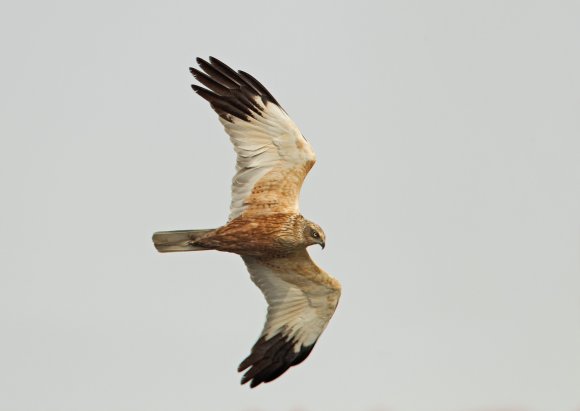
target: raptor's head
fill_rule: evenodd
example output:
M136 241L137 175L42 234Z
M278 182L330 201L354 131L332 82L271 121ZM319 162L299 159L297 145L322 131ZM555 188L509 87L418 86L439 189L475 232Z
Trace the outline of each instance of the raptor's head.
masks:
M310 221L306 220L305 221L304 229L303 233L307 246L319 244L323 250L325 246L325 241L326 237L324 232L320 226Z

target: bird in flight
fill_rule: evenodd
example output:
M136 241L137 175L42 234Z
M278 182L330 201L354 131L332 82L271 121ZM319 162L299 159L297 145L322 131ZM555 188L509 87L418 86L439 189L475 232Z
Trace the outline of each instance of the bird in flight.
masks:
M340 283L318 266L310 257L306 248L311 245L325 246L325 235L320 226L304 218L299 212L299 193L305 177L316 161L314 152L295 124L269 91L252 76L242 71L235 71L217 59L210 56L209 61L197 58L200 70L190 67L191 74L204 86L192 85L194 91L209 102L229 136L237 154L236 173L232 180L230 214L227 224L215 229L189 230L156 232L153 236L154 245L159 252L170 252L216 250L239 254L245 263L253 282L259 287L268 303L267 318L261 334L247 358L240 363L238 372L246 371L241 380L242 385L249 382L251 388L276 379L291 367L300 363L306 359L334 313L339 300L341 290Z

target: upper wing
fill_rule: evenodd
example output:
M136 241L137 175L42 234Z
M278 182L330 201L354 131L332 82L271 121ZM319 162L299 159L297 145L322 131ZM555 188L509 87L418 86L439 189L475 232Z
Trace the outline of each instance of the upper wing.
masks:
M291 119L265 87L250 75L242 71L237 72L211 56L208 62L200 58L196 59L203 72L193 68L189 69L197 80L209 89L192 84L194 91L207 100L218 114L234 146L237 156L236 173L232 182L232 197L229 220L242 216L275 213L299 213L299 194L304 178L315 162L315 155L309 144Z
M241 380L242 385L249 381L252 388L263 382L268 382L277 378L289 368L302 362L310 353L319 337L327 325L337 306L341 290L339 282L318 267L311 259L305 249L291 257L267 259L248 257L243 257L253 281L262 291L268 303L267 319L260 337L252 348L251 353L239 366L238 371L242 371L250 367Z

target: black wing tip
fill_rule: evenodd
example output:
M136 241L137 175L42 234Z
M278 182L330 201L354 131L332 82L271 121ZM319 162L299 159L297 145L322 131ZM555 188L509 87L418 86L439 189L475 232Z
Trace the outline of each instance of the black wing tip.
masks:
M200 73L200 72L197 68L191 67L189 67L189 71L196 79L197 77Z
M223 100L223 104L213 101L214 105L220 108L217 114L231 121L231 116L240 118L243 120L249 120L253 113L260 114L263 108L250 97L259 97L265 107L268 101L281 107L269 91L258 81L252 76L243 71L235 71L216 57L210 56L207 61L200 57L195 58L200 69L193 67L189 68L190 73L201 83L212 91L218 99ZM192 86L195 92L203 96L199 90L207 90L198 86L195 88ZM235 110L229 110L229 106L235 108Z
M218 63L216 64L221 64L226 65L222 61L217 58L213 56L209 56L209 62L213 64Z
M293 351L297 341L287 337L280 333L268 339L264 336L260 337L253 347L251 354L238 366L238 373L248 369L241 379L242 386L250 381L250 388L254 388L263 383L267 383L274 380L283 374L290 368L301 363L307 358L314 347L317 341L307 346L301 346L298 352Z

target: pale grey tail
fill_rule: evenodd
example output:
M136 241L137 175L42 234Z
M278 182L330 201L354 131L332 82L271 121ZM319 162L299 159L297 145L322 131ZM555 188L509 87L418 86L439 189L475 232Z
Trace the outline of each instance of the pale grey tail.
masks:
M211 229L207 229L203 230L190 230L168 231L158 232L154 233L152 238L155 246L158 251L163 253L168 252L199 251L208 249L203 247L192 245L195 241L204 235L215 230Z

